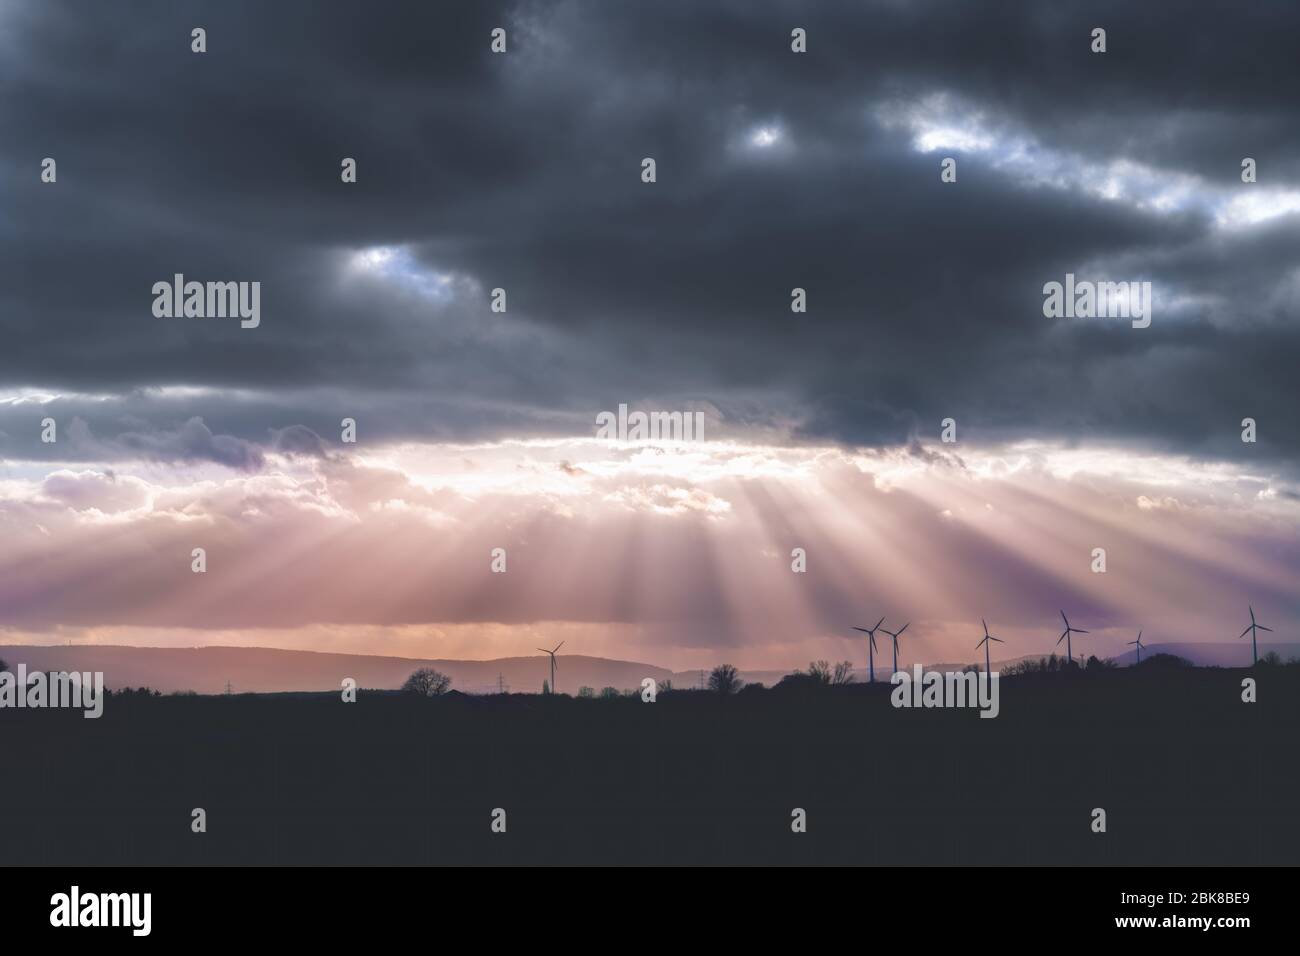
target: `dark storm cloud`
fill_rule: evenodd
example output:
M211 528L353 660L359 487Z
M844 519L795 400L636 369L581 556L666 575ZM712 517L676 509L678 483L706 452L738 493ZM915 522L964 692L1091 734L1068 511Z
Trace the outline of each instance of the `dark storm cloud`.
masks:
M332 441L341 416L361 417L367 437L460 437L589 429L592 412L626 401L710 401L733 420L796 420L807 437L874 444L936 434L942 417L959 419L963 437L1095 439L1239 458L1241 418L1260 420L1260 455L1292 459L1300 445L1292 371L1300 357L1297 215L1228 230L1215 221L1215 207L1248 190L1300 188L1300 135L1291 117L1300 74L1293 49L1300 9L1282 5L852 3L808 4L162 3L120 8L88 2L4 6L0 159L7 188L0 263L0 388L54 391L105 440L255 466L237 442L270 443L296 425ZM1162 291L1153 326L1043 319L1041 284L1090 267L1100 279L1152 279ZM261 281L263 325L246 331L230 320L154 319L149 288L179 272L196 279ZM1187 201L1159 211L1124 200L1104 200L1085 184L1121 160L1152 168L1157 184L1194 176ZM911 121L925 102L946 102L946 121L977 123L989 138L981 147L918 152ZM6 455L38 456L31 406L0 406ZM402 252L382 270L357 268L354 252L379 246ZM216 389L214 397L174 399L141 388L181 385ZM510 53L493 57L487 46L493 26L510 30ZM748 138L763 125L782 133L772 149L753 149ZM488 313L488 289L507 288L510 313ZM939 183L939 158L959 158L958 184ZM43 156L59 160L57 186L36 181ZM1240 184L1241 157L1259 160L1260 183ZM1088 52L1091 27L1108 29L1109 53ZM359 183L339 183L341 157L358 159ZM790 314L791 287L808 289L809 313ZM808 29L808 54L789 52L791 27ZM207 28L209 53L189 52L191 27ZM643 156L658 160L658 183L638 181ZM199 416L213 441L182 441ZM76 395L124 396L84 409Z

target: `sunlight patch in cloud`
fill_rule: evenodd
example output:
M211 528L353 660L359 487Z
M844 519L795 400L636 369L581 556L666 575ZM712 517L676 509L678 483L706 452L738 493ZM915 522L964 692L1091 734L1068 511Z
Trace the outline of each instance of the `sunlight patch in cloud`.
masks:
M759 127L752 132L749 139L751 145L760 149L769 148L779 143L782 139L784 134L780 126L774 125L765 125Z
M1169 215L1191 211L1207 215L1217 228L1232 230L1251 227L1275 218L1300 212L1300 191L1257 184L1222 186L1195 175L1156 167L1123 155L1103 162L1048 146L1014 122L992 120L987 113L945 91L910 100L892 100L876 108L873 114L882 127L910 132L913 150L923 153L942 151L982 154L992 166L1031 186L1076 191L1102 201L1118 203L1152 214Z
M456 277L450 273L439 272L423 263L405 246L375 246L357 250L352 254L349 265L354 272L376 277L439 303L448 303L455 298Z
M44 405L61 400L72 400L90 402L103 402L113 400L115 396L104 394L81 393L75 392L57 392L49 390L35 389L20 389L0 394L0 406Z

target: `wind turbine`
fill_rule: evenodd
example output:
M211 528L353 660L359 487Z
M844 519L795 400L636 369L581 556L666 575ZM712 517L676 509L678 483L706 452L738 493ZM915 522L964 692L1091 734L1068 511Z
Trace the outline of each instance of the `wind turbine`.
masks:
M892 638L893 646L893 672L897 674L897 662L898 640L899 636L905 631L910 621L902 626L897 632L892 632L886 629L881 629Z
M985 647L986 655L986 678L991 680L991 669L989 651L989 641L1004 642L1000 639L989 634L986 621L981 619L984 629L984 637L976 646L977 650L981 645Z
M1088 631L1071 627L1062 609L1061 615L1065 624L1065 629L1058 639L1057 646L1064 639L1067 644L1067 655L1070 662L1073 663L1070 636L1073 633L1087 634Z
M1252 666L1257 665L1257 657L1256 630L1261 630L1271 633L1272 629L1257 624L1253 612L1253 607L1249 607L1251 623L1238 637L1244 637L1247 632L1251 633L1252 639Z
M561 641L554 650L548 650L544 648L536 648L550 655L550 671L551 677L549 686L552 693L556 692L555 678L556 662L556 653L565 642Z
M870 682L874 682L874 664L875 632L880 629L885 617L882 617L875 626L870 629L854 626L854 629L868 634L869 638L869 678Z
M1141 650L1143 646L1141 642L1141 636L1142 632L1140 629L1136 640L1132 642L1128 642L1129 645L1136 645L1137 663L1140 664L1141 660Z

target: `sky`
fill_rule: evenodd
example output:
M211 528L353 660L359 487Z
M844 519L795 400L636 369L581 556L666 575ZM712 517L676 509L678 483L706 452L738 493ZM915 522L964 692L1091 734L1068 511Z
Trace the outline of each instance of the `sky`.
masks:
M793 668L818 658L866 663L857 625L908 623L903 660L975 660L985 618L1007 657L1052 651L1065 608L1088 653L1118 655L1141 628L1144 642L1235 640L1253 608L1283 641L1300 625L1300 128L1294 123L1300 7L1284 4L797 2L136 3L0 2L0 643L244 644L427 657L512 657L564 639L569 651L686 669L726 661L748 668ZM1065 278L1151 283L1152 322L1044 316L1044 285ZM155 316L153 285L181 273L189 280L260 282L260 320ZM625 441L597 436L597 415L619 408L700 413L703 441ZM1106 29L1106 52L1091 51L1093 28ZM343 158L356 159L356 182L341 181ZM192 572L192 549L206 550L207 571ZM191 50L193 28L206 30L206 53Z

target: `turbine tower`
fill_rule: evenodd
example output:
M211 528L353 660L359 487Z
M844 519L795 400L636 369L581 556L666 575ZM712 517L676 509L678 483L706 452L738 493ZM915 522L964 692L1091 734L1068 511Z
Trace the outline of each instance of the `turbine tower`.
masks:
M881 629L891 637L893 646L893 673L897 673L897 662L898 640L899 636L905 631L910 621L902 626L897 632L892 632L886 629Z
M550 683L549 685L551 693L556 693L555 677L556 665L556 653L565 642L561 641L552 651L544 648L536 648L550 655Z
M1248 631L1252 637L1252 666L1257 665L1257 655L1256 630L1261 630L1267 632L1272 633L1272 629L1257 624L1253 612L1253 607L1249 607L1251 623L1238 637L1244 637Z
M986 679L991 680L991 668L989 650L989 641L1004 642L1000 639L989 634L986 622L982 618L981 620L984 630L984 637L976 646L977 650L982 645L986 652Z
M1061 614L1065 625L1065 629L1057 640L1057 647L1063 639L1067 644L1067 655L1070 663L1073 663L1070 635L1074 633L1086 634L1088 631L1071 627L1062 609Z
M865 628L854 626L854 629L868 634L869 640L869 681L874 683L874 666L875 632L880 629L885 617L882 617L874 627L870 628Z
M1140 629L1136 640L1132 642L1127 642L1131 645L1136 645L1137 663L1141 664L1141 650L1143 646L1141 640L1142 631Z

